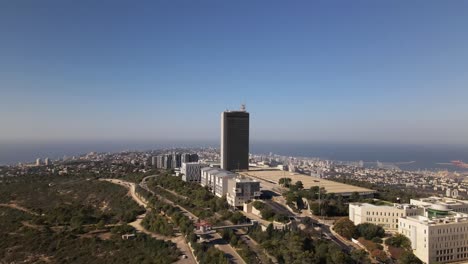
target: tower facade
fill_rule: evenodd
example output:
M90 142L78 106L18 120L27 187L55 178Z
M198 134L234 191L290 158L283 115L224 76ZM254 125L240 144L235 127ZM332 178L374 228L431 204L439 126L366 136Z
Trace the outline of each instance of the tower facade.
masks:
M249 113L245 111L245 107L243 105L240 111L226 111L221 114L221 168L229 171L240 170L248 170L249 160Z

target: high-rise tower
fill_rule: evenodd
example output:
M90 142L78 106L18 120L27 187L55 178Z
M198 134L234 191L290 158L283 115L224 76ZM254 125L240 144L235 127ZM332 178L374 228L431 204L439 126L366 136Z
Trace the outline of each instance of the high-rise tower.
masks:
M221 168L229 171L240 170L248 170L249 160L249 114L245 109L245 105L242 106L240 111L226 111L221 114Z

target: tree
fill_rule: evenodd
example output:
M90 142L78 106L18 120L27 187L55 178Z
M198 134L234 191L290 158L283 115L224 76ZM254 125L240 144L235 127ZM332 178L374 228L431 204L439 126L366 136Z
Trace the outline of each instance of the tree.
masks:
M411 252L409 252L405 251L401 256L399 260L398 259L398 263L403 264L422 264L424 263Z
M351 196L350 197L350 201L353 202L359 202L361 198L358 192L353 192Z
M304 186L303 185L302 181L297 181L295 184L295 188L298 190L302 190Z
M380 226L370 223L362 223L364 224L360 224L356 227L358 236L363 237L368 240L370 240L374 238L375 237L384 237L385 233L385 230Z
M346 217L343 217L336 221L335 225L333 226L333 230L342 236L348 239L351 239L356 233L356 227L353 222Z
M278 185L281 185L285 187L289 187L291 185L292 179L290 178L280 178L278 183L280 184Z
M399 248L403 248L408 250L411 249L411 241L405 236L401 234L396 234L396 235L389 238L385 241L385 244L388 245Z
M365 250L359 249L361 250L353 250L350 255L351 255L351 257L356 263L363 264L370 264L371 262L368 256L368 254Z

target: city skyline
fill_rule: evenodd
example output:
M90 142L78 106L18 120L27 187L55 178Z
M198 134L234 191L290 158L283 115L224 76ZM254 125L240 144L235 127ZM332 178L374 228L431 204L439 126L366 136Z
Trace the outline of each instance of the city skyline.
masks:
M440 144L468 144L467 90L468 42L465 26L468 22L466 2L417 1L388 3L368 1L344 2L339 1L283 3L267 2L229 2L206 1L194 3L160 2L100 2L16 1L0 3L0 29L2 33L2 44L0 48L0 123L2 127L0 142L126 141L217 141L219 137L218 113L245 103L251 115L251 141L283 141Z

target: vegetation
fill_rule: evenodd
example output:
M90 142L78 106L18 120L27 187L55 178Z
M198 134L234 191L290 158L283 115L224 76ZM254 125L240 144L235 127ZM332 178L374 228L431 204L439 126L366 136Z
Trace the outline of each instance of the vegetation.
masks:
M121 238L121 234L135 234L135 230L125 223L133 221L144 210L126 196L127 190L120 186L81 175L61 176L35 177L24 176L9 182L0 184L0 203L7 205L0 208L0 233L5 234L0 241L0 258L2 263L16 263L20 262L37 263L49 262L56 263L90 263L94 262L111 263L172 263L177 260L180 253L173 243L157 240L143 234L137 234L133 239L125 240Z
M433 195L433 193L419 189L412 189L409 192L407 186L389 185L373 184L373 183L355 180L350 178L331 178L331 180L344 183L366 188L372 189L377 191L375 194L375 198L396 203L400 202L403 203L409 203L410 199L414 199L428 196Z
M273 226L271 224L266 231L262 231L260 227L253 228L249 230L249 235L259 243L273 256L276 257L279 263L328 263L332 264L345 263L355 263L351 257L347 255L338 247L332 243L316 239L306 233L299 230L273 230Z
M380 226L370 223L364 223L356 226L356 236L359 237L363 237L368 240L371 240L377 237L381 238L385 236L385 230ZM381 239L380 242L381 244Z
M357 231L356 227L353 222L346 217L343 217L336 221L332 229L340 235L348 239L350 239L356 235Z
M424 263L411 252L406 252L408 251L404 252L400 258L399 257L398 263L403 264L422 264Z
M278 184L285 187L289 187L291 185L292 179L290 178L280 178L278 182Z
M194 226L192 221L190 218L183 214L181 210L177 207L168 204L155 197L150 200L149 205L155 214L160 213L158 214L166 215L171 218L174 224L179 230L187 238L195 252L196 258L200 263L215 264L219 264L228 263L228 259L223 252L213 247L213 245L201 244L197 243L197 238L194 232Z
M259 201L254 201L252 204L253 207L260 211L261 214L263 219L270 221L284 222L288 222L289 220L287 216L287 215L282 214L275 211L268 205L263 202Z
M398 248L410 249L411 247L411 241L405 236L401 234L397 234L385 240L385 244L391 246Z
M207 218L213 216L214 213L221 212L228 209L229 207L226 200L215 196L207 189L202 187L198 184L184 182L178 177L171 176L167 173L149 181L148 186L153 189L156 189L159 194L191 211L192 213L201 218ZM168 191L168 190L178 193L177 195Z
M162 235L169 236L173 235L173 226L172 224L168 222L167 218L158 213L153 212L155 211L151 211L146 213L146 215L142 222L142 225L147 229L151 231Z

